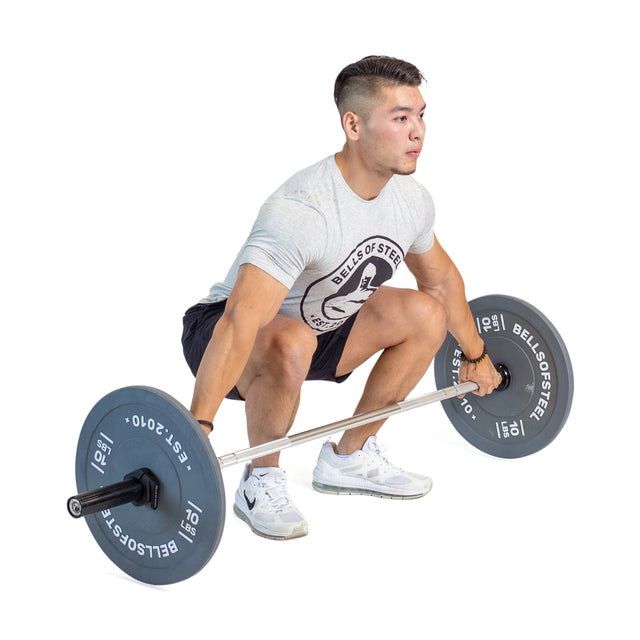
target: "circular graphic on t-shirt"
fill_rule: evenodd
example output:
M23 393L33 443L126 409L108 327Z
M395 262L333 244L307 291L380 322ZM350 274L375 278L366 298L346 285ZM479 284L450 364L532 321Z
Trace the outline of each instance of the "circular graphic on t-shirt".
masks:
M330 274L312 283L307 289L301 303L301 314L306 323L317 332L323 332L335 330L351 316L357 312L367 300L382 284L390 279L404 258L403 250L393 241L385 237L372 237L362 242L352 251L347 259Z

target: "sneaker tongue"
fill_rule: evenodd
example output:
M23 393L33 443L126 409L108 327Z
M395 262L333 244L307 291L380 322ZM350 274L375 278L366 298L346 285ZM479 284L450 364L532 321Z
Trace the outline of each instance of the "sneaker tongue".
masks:
M368 437L362 448L363 451L369 453L375 453L378 451L377 440L375 435Z

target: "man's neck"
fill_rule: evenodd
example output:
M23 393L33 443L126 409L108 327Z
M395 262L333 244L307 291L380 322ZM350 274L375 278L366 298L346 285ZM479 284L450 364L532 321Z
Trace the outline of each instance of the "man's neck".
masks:
M341 151L335 154L335 161L346 183L356 195L365 200L372 200L376 198L391 178L392 174L384 175L373 170L367 167L357 155L351 151L346 144Z

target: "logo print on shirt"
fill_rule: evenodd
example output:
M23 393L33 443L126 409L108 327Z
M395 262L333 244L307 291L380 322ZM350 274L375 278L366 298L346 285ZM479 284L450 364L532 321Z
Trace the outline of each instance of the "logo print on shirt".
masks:
M306 291L301 303L301 313L306 323L318 332L333 331L359 310L369 297L385 282L390 279L404 258L403 250L394 242L384 237L372 237L364 241L355 248L348 257L335 271L311 284ZM318 302L318 295L325 296Z

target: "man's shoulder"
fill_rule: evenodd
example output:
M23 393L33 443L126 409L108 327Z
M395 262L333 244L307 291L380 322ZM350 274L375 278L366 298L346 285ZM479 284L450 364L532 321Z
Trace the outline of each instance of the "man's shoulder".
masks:
M429 192L428 191L425 186L412 175L403 175L397 174L393 176L391 183L396 189L411 194L418 194L422 195Z
M431 209L434 208L433 200L427 188L420 182L410 175L395 175L391 182L390 188L406 200L417 203L420 207L426 206Z
M317 196L319 191L324 191L327 187L331 180L331 170L330 163L333 157L329 156L295 173L288 179L272 194L271 198L280 198L296 200L302 202L312 202Z

